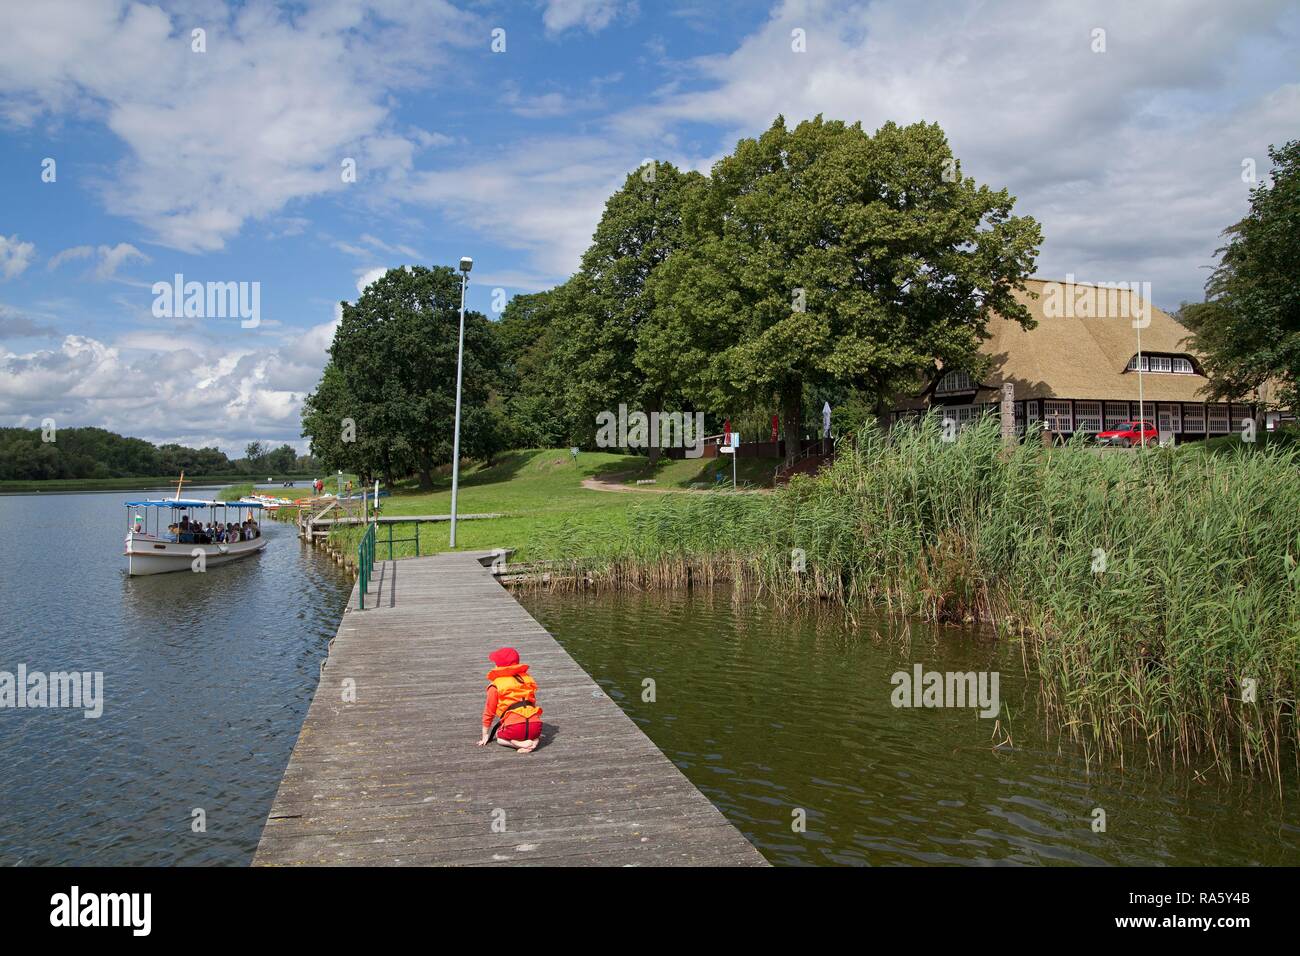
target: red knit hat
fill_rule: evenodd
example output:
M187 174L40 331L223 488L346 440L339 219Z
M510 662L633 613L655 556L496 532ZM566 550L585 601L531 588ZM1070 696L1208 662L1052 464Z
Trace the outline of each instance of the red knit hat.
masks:
M515 665L519 663L520 659L519 653L514 648L506 647L502 647L488 655L489 659L498 667L506 667Z

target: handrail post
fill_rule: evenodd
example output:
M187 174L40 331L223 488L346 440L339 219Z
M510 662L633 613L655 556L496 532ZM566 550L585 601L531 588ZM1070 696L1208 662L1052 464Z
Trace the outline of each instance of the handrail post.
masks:
M359 577L359 610L365 610L365 597L373 569L375 549L375 536L376 522L371 522L367 527L358 545L357 553Z

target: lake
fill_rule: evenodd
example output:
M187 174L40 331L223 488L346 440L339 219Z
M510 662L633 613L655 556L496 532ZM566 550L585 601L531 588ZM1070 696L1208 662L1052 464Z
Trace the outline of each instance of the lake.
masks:
M1200 779L1190 772L1088 767L1077 747L1047 735L1016 647L993 643L976 633L870 618L848 627L839 615L793 616L721 593L521 594L522 602L707 796L776 864L1300 864L1300 827L1294 774L1285 781L1286 802L1264 781ZM0 708L0 864L248 864L291 752L352 584L329 559L297 542L294 525L263 521L268 547L262 555L206 572L127 578L121 547L130 492L0 496L0 671L103 671L103 716L86 720L80 710ZM998 671L1001 714L996 723L968 709L897 709L891 705L891 676L919 664L929 671ZM1095 810L1105 811L1106 832L1093 832ZM194 832L195 810L201 810L206 832ZM642 699L653 679L654 702Z
M0 496L0 670L14 673L20 663L30 671L103 671L103 716L88 720L80 710L0 708L0 864L248 864L318 680L319 669L350 592L351 581L332 561L298 543L294 525L262 521L268 545L263 554L198 574L185 572L130 578L121 552L127 517L123 501L160 494L120 492ZM194 832L195 810L201 810L207 832ZM214 497L216 489L185 489L194 497Z
M524 604L674 762L774 864L1125 865L1295 865L1300 862L1300 814L1295 773L1285 781L1286 802L1267 781L1202 779L1187 771L1088 766L1079 748L1048 734L1037 710L1036 681L1026 679L1018 647L996 643L977 633L870 617L848 627L839 614L793 616L723 593L517 594ZM912 673L917 662L929 672L998 671L1001 714L995 723L970 709L895 708L893 674ZM1105 832L1094 831L1097 809L1104 811ZM540 672L541 702L545 708L545 674ZM997 746L1007 732L1013 744Z

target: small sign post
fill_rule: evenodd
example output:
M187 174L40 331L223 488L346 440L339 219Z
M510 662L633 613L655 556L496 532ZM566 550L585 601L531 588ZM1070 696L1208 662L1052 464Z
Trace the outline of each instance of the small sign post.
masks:
M723 454L731 454L733 463L733 490L736 490L737 485L736 462L736 451L740 443L740 436L736 431L729 434L730 441L730 445L724 444L719 447L719 452Z

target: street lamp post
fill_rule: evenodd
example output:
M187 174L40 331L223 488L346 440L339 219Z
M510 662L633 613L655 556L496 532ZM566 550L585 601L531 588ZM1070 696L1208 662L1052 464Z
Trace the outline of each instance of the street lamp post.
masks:
M450 547L455 549L456 543L460 424L461 416L461 396L463 372L463 354L466 288L473 261L471 257L461 257L459 266L462 276L462 283L459 325L457 373L453 454L453 464L450 527Z
M1137 339L1137 371L1139 391L1139 449L1145 449L1146 443L1144 394L1143 387L1142 353L1141 342L1141 320L1134 322Z

